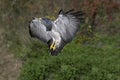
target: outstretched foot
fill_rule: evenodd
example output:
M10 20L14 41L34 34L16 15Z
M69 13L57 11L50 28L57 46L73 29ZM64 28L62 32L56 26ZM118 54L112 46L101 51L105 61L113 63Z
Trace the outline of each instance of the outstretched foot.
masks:
M53 42L50 47L50 50L54 51L56 48L55 42Z

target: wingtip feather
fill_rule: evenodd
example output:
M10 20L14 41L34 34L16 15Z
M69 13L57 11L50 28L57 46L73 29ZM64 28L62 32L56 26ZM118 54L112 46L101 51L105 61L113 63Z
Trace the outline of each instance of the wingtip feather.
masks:
M63 8L62 10L61 8L58 14L64 14Z

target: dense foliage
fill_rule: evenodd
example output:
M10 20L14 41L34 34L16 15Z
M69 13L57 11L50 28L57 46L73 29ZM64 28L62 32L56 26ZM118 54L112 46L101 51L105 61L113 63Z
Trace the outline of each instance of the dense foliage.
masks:
M39 48L38 50L38 45L39 47L42 45L34 44L37 45L36 49L32 48L31 47L32 51L30 51L26 61L23 67L21 74L20 80L119 80L120 78L119 76L120 72L120 58L119 60L120 54L120 48L118 44L119 40L116 40L116 37L109 38L107 37L101 38L99 37L97 41L92 41L88 43L82 45L77 43L77 39L76 39L71 43L65 47L62 53L57 56L54 56L54 57L49 54L48 55L47 49L42 49L42 52ZM111 41L115 40L114 41L114 42Z

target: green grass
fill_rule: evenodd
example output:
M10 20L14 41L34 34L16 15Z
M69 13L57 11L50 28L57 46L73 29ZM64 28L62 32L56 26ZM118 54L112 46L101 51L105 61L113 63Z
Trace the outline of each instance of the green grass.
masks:
M42 44L38 44L38 42L34 43L31 48L27 53L26 61L23 66L21 73L20 80L120 80L120 50L119 39L116 37L97 37L94 41L94 39L84 44L80 44L77 40L79 39L74 39L71 43L66 46L65 47L63 51L57 56L51 56L49 53L48 55L47 47Z

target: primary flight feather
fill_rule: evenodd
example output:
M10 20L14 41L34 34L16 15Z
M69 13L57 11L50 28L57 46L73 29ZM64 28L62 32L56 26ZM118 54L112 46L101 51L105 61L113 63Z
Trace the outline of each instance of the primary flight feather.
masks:
M47 44L48 44L50 51L51 55L56 55L61 52L61 51L66 44L68 43L74 38L80 27L82 22L84 22L85 19L84 14L84 13L80 11L74 12L74 10L72 9L66 12L65 12L61 9L59 12L58 18L54 21L51 20L47 18L35 18L30 22L29 27L29 32L31 37L33 37L37 38L43 42Z

